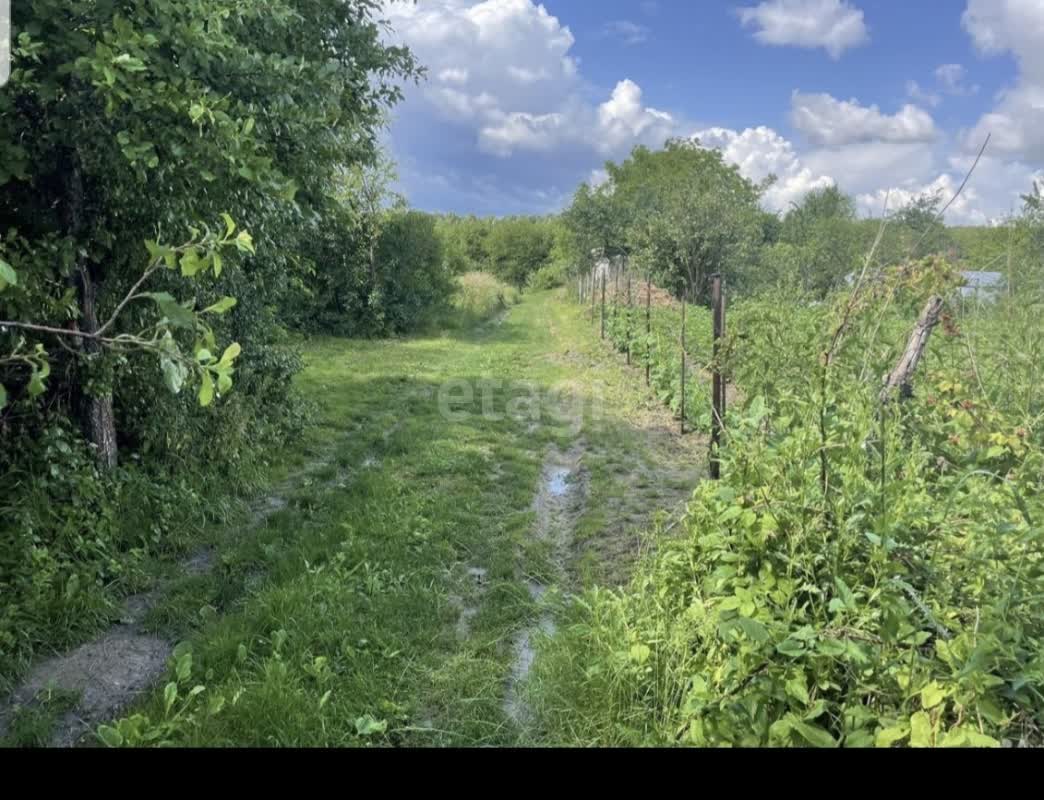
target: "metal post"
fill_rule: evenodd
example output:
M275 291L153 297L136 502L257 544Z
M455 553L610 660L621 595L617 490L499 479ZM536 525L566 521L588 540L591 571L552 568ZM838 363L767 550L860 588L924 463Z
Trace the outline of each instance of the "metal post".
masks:
M646 356L645 379L647 387L651 385L650 375L651 355L651 280L647 279L646 304L646 341L645 350Z
M632 337L631 330L631 312L632 308L631 277L629 271L627 274L627 321L626 332L627 342L626 361L627 365L631 364Z
M720 450L726 407L725 386L719 360L721 353L721 342L725 333L725 301L722 278L720 274L711 275L711 297L713 313L713 355L714 365L712 395L712 420L710 462L710 475L713 480L720 480Z
M680 335L681 363L681 373L680 432L684 437L685 431L686 379L686 353L685 349L686 345L685 327L686 317L686 305L685 292L683 288L681 300L681 331Z
M605 340L605 305L606 283L607 276L603 270L602 275L601 298L601 339Z

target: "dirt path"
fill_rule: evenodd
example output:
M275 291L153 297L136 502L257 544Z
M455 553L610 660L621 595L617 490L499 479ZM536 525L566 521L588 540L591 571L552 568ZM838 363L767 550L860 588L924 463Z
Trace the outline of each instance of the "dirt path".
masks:
M695 434L681 438L668 412L644 389L644 376L604 345L578 308L542 293L472 332L399 341L363 342L320 340L310 343L302 386L323 408L312 460L254 505L242 527L182 561L172 578L128 600L120 621L91 642L38 664L0 710L0 738L18 710L50 709L55 719L43 740L67 746L132 709L155 723L169 717L157 686L173 679L168 666L175 642L187 641L207 675L192 675L184 690L206 683L198 702L221 703L221 713L187 713L163 734L175 745L500 745L541 740L528 678L565 602L588 586L623 584L644 552L656 546L658 516L683 504L705 471L705 442ZM449 415L446 398L458 398Z
M116 717L156 684L166 671L176 643L173 639L155 635L142 629L148 614L162 602L170 582L164 580L148 592L128 596L124 601L119 621L76 648L37 663L16 689L0 705L0 742L7 735L19 714L38 709L57 693L64 702L52 723L48 744L53 747L69 747L78 744L99 725ZM314 460L288 478L251 506L239 535L245 538L267 523L268 518L287 507L287 497L316 473L332 465L333 458L326 456ZM202 576L212 572L215 562L215 550L205 546L179 562L177 573L182 577ZM346 476L340 470L330 482L344 480Z

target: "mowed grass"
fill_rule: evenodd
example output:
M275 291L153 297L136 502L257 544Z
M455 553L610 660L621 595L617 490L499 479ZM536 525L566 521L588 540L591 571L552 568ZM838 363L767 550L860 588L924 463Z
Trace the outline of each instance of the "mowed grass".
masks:
M653 512L662 486L632 480L624 467L645 452L647 435L634 417L650 404L633 372L626 372L599 342L578 308L549 293L532 294L505 316L463 332L405 340L368 342L322 339L310 342L300 385L321 407L322 422L286 460L311 465L300 479L272 492L281 507L258 524L220 535L211 573L180 579L148 619L152 630L182 639L180 664L120 726L132 742L203 746L490 745L518 743L522 735L502 709L517 633L538 615L523 578L548 572L546 550L533 541L533 502L546 452L583 442L590 450L588 507L577 523L577 580L598 581L616 550L583 549L612 523L612 498L627 494ZM563 405L583 414L583 426L559 415ZM459 625L462 607L475 612L465 631ZM512 402L538 396L539 420L530 404Z

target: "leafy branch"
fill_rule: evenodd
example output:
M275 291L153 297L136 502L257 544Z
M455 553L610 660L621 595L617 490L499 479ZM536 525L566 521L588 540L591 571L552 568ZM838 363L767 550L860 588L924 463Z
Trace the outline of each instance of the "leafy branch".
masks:
M150 241L145 243L150 256L149 263L106 320L93 331L82 330L75 326L61 327L33 321L0 320L0 332L16 331L57 336L60 344L80 356L85 352L67 347L63 341L70 338L80 344L90 341L102 348L116 352L147 352L158 356L165 383L174 394L179 393L191 375L198 374L200 383L198 398L201 405L208 406L216 394L221 395L231 388L235 360L242 351L238 343L232 343L217 357L217 344L212 330L204 321L204 315L224 314L236 305L236 298L226 297L199 311L194 311L192 301L179 302L170 293L144 291L149 281L161 270L179 270L183 277L193 279L208 272L220 277L223 266L221 250L230 247L253 254L253 241L247 231L236 232L236 225L228 214L223 214L223 229L190 228L190 239L177 247ZM27 390L31 398L42 394L50 371L49 356L42 343L29 344L22 335L10 353L0 356L0 366L23 366L31 370ZM142 300L153 302L159 315L154 323L134 333L113 333L117 321L130 304ZM19 273L9 264L0 258L0 292L19 285ZM195 331L198 337L191 355L182 352L173 335L176 330ZM0 409L7 404L7 390L0 384Z

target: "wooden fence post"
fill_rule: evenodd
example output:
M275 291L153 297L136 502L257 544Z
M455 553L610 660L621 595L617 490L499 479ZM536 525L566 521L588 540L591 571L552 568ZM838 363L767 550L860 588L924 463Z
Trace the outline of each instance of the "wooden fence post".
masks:
M606 283L607 276L603 270L602 275L601 298L601 339L605 340L605 305Z
M612 306L612 318L614 325L614 331L617 318L617 311L619 288L619 269L615 267L613 271L614 277L614 286Z
M631 317L632 313L631 275L628 271L627 276L627 317L626 334L627 340L626 361L627 365L631 365L632 335L631 327L632 321Z
M719 360L721 353L721 342L725 333L725 299L721 274L713 274L711 278L711 298L713 313L713 353L714 365L712 393L712 418L710 464L710 477L714 480L720 480L720 448L726 408L725 386Z
M646 305L646 339L645 352L646 356L645 379L648 388L651 383L650 376L651 354L651 279L647 278Z
M590 320L593 325L595 318L595 298L597 291L597 273L596 268L593 268L589 277L590 301L591 299L590 310Z
M686 333L685 329L686 315L686 306L685 291L683 288L681 300L681 327L680 338L681 360L681 375L680 416L680 432L684 437L685 431L686 380Z

